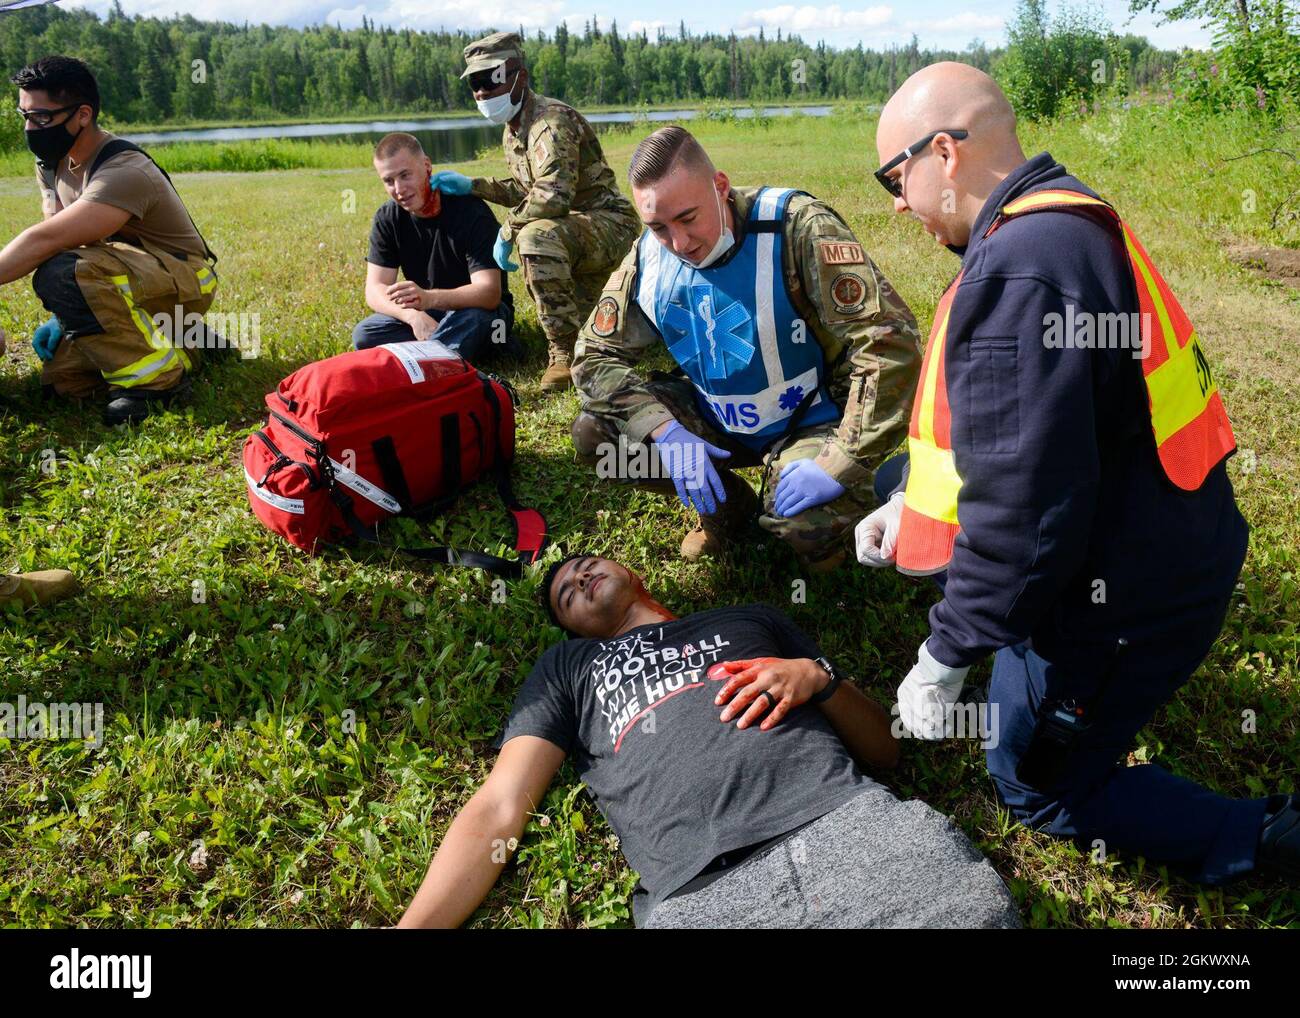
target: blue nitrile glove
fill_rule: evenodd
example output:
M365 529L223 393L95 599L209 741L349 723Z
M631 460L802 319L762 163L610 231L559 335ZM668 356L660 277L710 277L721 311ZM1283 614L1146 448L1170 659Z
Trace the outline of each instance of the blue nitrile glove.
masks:
M430 189L437 189L448 194L461 196L470 194L472 189L472 179L464 174L448 170L435 172L430 178Z
M712 458L724 459L730 457L730 453L711 444L687 430L676 421L672 421L656 442L661 460L669 472L680 500L685 507L694 507L700 514L713 515L719 503L727 501L722 480L712 462Z
M494 259L500 268L507 272L514 272L520 267L510 260L509 256L514 244L513 238L509 239L498 234L493 253Z
M37 328L32 339L32 346L39 359L46 362L52 360L63 335L63 329L57 317L53 315L48 321Z
M844 494L845 488L828 474L811 459L801 459L789 464L782 470L778 483L774 503L776 513L783 517L792 517L806 510L830 501Z

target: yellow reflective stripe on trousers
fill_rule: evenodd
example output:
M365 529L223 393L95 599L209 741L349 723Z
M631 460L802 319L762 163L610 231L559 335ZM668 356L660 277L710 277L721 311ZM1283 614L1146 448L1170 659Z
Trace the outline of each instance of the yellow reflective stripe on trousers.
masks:
M957 511L958 495L962 483L955 466L953 450L941 448L923 439L909 438L908 445L910 462L908 482L905 491L905 503L921 515L950 524L958 524Z
M143 309L139 308L134 301L128 277L123 275L110 277L121 293L131 318L154 351L129 365L110 373L104 372L103 377L109 384L124 387L131 387L152 381L171 367L179 354L181 361L189 368L189 361L183 350L176 350Z

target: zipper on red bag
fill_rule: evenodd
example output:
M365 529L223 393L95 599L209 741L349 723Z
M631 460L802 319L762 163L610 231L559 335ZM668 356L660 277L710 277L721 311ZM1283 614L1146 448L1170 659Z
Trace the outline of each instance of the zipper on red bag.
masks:
M264 487L270 476L284 466L295 465L301 468L308 477L311 488L315 489L322 483L308 463L294 459L281 451L269 437L260 429L252 433L276 456L276 460L268 469L261 480L257 483L258 487Z

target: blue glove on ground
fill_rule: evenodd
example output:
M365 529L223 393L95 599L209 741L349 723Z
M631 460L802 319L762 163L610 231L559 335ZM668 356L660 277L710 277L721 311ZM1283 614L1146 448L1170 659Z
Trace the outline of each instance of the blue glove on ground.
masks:
M775 511L782 517L792 517L806 510L830 501L844 494L845 488L836 481L811 459L801 459L787 465L782 471L778 482L774 503Z
M37 328L32 339L32 346L39 359L46 362L52 360L63 335L63 329L57 317L51 317L48 321Z
M468 176L454 171L445 170L434 173L430 179L430 187L448 194L461 196L471 194L472 180Z
M730 457L731 453L710 444L673 421L656 441L661 460L669 472L680 500L685 507L694 507L700 514L713 515L719 503L726 501L725 488L711 458L725 459Z
M513 239L507 239L498 234L493 253L497 265L506 272L514 272L520 267L510 260L509 256L514 244Z

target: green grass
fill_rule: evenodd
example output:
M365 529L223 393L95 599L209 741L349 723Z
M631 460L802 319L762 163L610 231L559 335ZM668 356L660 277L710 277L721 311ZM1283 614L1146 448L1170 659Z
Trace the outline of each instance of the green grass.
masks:
M446 824L491 767L490 744L529 665L552 640L530 578L496 604L489 579L474 572L427 569L379 551L306 557L264 531L249 512L238 459L243 437L265 417L263 394L298 365L346 349L352 323L366 313L360 289L370 212L384 195L364 160L349 168L181 176L177 183L221 258L217 311L261 314L262 358L213 368L199 380L193 405L122 432L101 428L97 409L41 402L28 336L44 315L25 283L0 290L0 323L11 337L0 375L0 568L71 567L85 584L83 594L48 611L0 618L0 699L104 701L109 729L99 752L74 743L0 741L0 925L348 926L393 923L416 888ZM1297 295L1233 265L1224 252L1235 239L1300 247L1295 218L1270 232L1268 212L1300 183L1285 160L1226 158L1272 142L1245 122L1177 123L1167 111L1138 110L1026 130L1026 151L1048 150L1120 206L1190 312L1215 362L1243 454L1229 466L1252 531L1250 554L1224 631L1205 665L1141 736L1135 754L1235 796L1294 789L1300 754L1297 630L1300 560L1300 413L1295 404L1300 312ZM675 502L603 484L574 460L567 434L577 397L540 397L541 341L532 306L513 277L531 359L505 370L522 391L518 492L548 515L558 544L598 549L643 572L653 591L680 613L758 598L783 607L886 706L925 634L930 586L863 568L808 579L806 604L790 604L795 558L769 541L715 563L683 564L675 551L691 520ZM1038 926L1251 926L1300 924L1300 893L1260 878L1204 890L1134 858L1094 863L1072 847L1023 830L998 807L976 743L906 744L892 786L954 815L1008 881L1027 923ZM855 117L697 126L704 143L737 184L797 184L839 208L925 326L957 263L910 222L895 218L874 180L873 121ZM606 827L567 767L523 839L523 850L472 923L483 926L626 925L632 880ZM429 529L426 538L501 552L509 522L490 491L480 486ZM37 215L31 180L0 180L0 235L11 236ZM621 178L637 135L608 135L606 149ZM52 475L39 469L48 449L62 456ZM391 533L418 541L419 529L403 521ZM1242 733L1242 711L1255 711L1257 732ZM462 169L500 172L497 157ZM1243 191L1255 191L1257 212L1243 212Z

